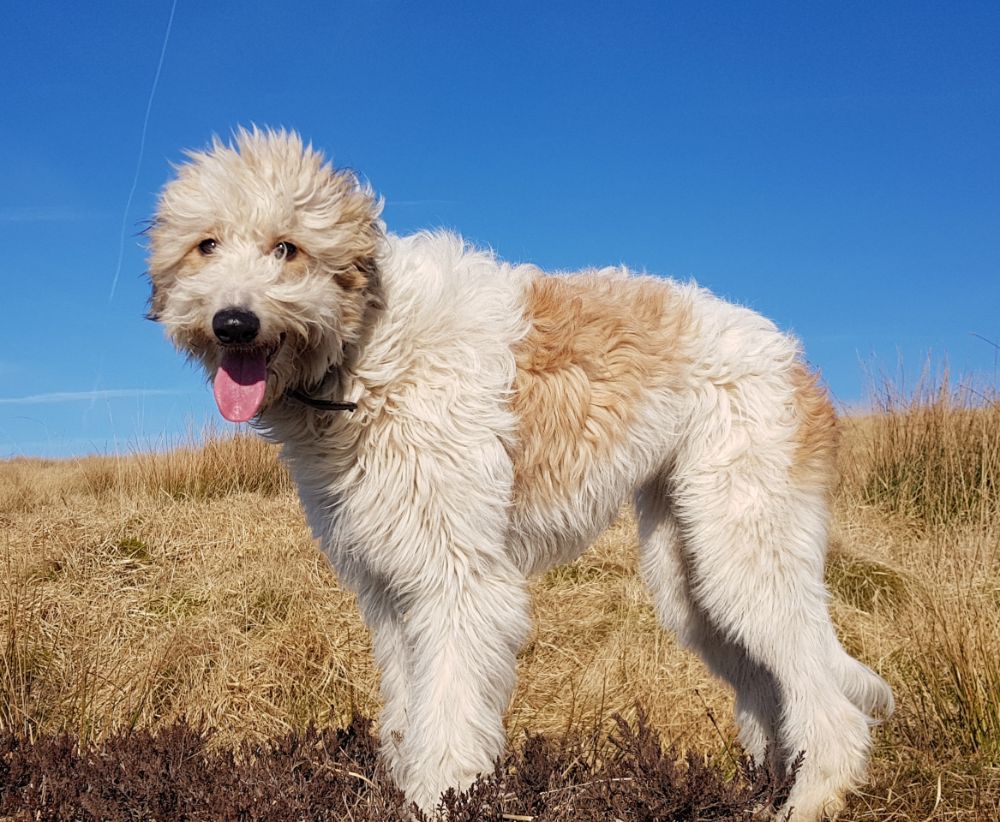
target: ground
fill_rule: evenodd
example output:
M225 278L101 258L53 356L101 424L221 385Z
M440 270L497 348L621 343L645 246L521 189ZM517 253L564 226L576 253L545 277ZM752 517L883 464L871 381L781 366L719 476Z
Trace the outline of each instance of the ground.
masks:
M0 762L0 815L45 808L42 818L99 818L102 814L59 815L53 808L55 770L43 806L24 773L41 773L49 756L115 757L135 734L162 731L165 743L144 742L146 751L187 743L191 762L214 756L213 774L265 761L283 774L273 758L339 736L306 728L348 728L358 775L346 778L358 819L366 802L396 802L364 753L368 730L360 717L377 716L377 682L364 629L351 596L342 590L306 530L293 490L272 449L250 436L231 439L213 434L206 445L162 453L63 461L10 460L0 465L0 732L5 740ZM869 820L1000 819L1000 407L992 402L964 403L945 388L901 402L885 393L882 412L842 420L845 438L828 573L834 618L846 648L887 678L897 695L898 713L877 731L870 783L849 803L848 818ZM508 818L562 819L537 797L623 789L622 771L650 754L654 731L670 753L655 761L681 761L679 782L646 764L640 771L657 773L660 787L635 785L628 801L656 801L641 791L677 788L675 818L738 818L738 801L712 816L683 802L687 776L727 779L738 772L729 693L657 626L649 600L635 572L635 525L628 510L585 556L533 583L535 627L519 661L519 684L506 719L515 757L485 795L506 796ZM531 766L558 770L527 784L521 776L532 743L553 754ZM646 739L644 753L617 761L623 731ZM747 807L759 805L761 786L735 780ZM312 775L345 766L328 747ZM211 734L196 745L180 718ZM572 768L555 753L573 748ZM214 791L240 782L230 773ZM636 733L637 710L649 715Z

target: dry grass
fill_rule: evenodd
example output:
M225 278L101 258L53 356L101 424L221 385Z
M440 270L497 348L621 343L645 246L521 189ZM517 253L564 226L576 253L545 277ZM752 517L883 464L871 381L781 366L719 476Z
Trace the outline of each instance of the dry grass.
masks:
M925 375L912 395L903 395L888 382L875 394L879 412L864 441L864 459L850 465L850 484L861 501L901 517L911 518L926 526L946 525L956 521L980 525L995 521L1000 513L1000 437L996 434L1000 417L996 398L967 386L952 389L947 374L936 382Z
M65 728L91 740L134 726L157 727L183 715L217 727L216 744L268 738L314 722L344 724L355 710L375 713L377 690L367 636L350 595L343 592L307 534L291 485L270 447L250 437L212 438L203 449L64 462L14 460L0 466L0 726L29 733ZM897 714L878 734L872 782L850 807L855 819L995 819L1000 811L1000 405L966 402L943 388L904 401L885 392L883 413L847 421L844 472L829 570L834 616L847 647L891 681L900 703ZM617 711L631 717L638 698L667 742L686 748L719 750L732 736L729 693L657 626L647 595L635 575L635 526L628 511L581 560L549 573L534 583L535 629L520 659L520 681L508 718L512 733L593 729Z

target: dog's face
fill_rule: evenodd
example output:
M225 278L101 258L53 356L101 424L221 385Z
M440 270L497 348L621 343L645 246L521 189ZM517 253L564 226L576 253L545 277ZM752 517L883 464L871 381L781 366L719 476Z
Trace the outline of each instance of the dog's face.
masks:
M368 308L380 297L376 256L381 239L380 204L352 173L334 170L294 133L254 131L239 131L234 145L227 146L216 140L206 152L192 152L162 193L150 232L149 271L152 287L150 316L162 323L175 346L202 364L213 381L215 397L224 418L245 422L258 414L289 388L313 388L341 361L345 347L359 340Z

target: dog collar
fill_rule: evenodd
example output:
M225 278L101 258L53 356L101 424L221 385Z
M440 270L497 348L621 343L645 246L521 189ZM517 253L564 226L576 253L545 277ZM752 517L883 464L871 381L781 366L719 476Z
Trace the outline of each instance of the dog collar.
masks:
M320 400L309 396L302 391L297 389L290 389L286 392L286 396L314 409L322 411L355 411L357 408L357 404L353 402Z

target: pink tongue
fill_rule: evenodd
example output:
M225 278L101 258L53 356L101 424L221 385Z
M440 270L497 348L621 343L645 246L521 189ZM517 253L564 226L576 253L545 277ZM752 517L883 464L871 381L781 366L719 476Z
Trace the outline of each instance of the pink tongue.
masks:
M263 350L249 352L233 351L224 352L221 364L215 376L213 390L216 401L223 418L233 422L246 422L256 414L263 400L266 388L266 356Z

